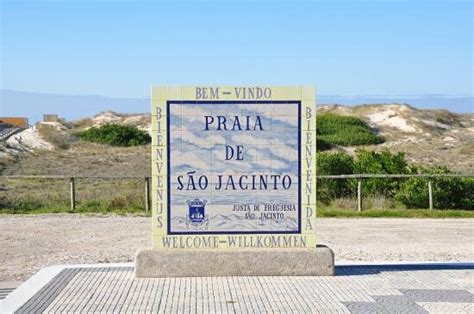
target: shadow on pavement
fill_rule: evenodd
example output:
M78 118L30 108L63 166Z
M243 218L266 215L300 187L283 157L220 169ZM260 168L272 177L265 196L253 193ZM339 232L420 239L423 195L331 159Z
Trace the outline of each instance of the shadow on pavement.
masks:
M374 264L366 265L352 265L336 266L336 276L351 276L364 275L379 274L383 272L404 271L423 271L430 270L434 271L441 270L470 270L474 269L474 263L422 263L418 264L392 264L372 265Z

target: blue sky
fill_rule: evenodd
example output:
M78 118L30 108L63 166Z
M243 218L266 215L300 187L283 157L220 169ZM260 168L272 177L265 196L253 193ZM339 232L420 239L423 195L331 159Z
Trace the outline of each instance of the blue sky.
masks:
M320 94L361 95L440 94L473 96L473 6L471 1L287 1L177 1L169 2L147 1L12 1L1 0L1 88L24 91L69 94L98 94L113 97L148 97L150 84L316 84Z

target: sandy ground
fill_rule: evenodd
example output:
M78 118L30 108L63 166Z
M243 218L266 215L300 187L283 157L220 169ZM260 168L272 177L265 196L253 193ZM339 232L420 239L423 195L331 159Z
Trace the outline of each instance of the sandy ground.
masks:
M22 145L32 149L43 149L50 150L54 148L54 146L46 141L40 138L39 134L37 130L32 128L29 128L14 135L7 139L7 142L10 146L15 147L20 143Z
M58 264L132 262L136 249L151 246L150 225L150 218L136 217L65 215L48 215L18 216L0 216L0 281L23 281L43 267ZM386 261L474 261L474 220L464 219L326 219L318 219L319 243L328 245L334 250L337 261L365 261L369 262Z
M376 112L368 115L368 118L371 124L375 126L384 125L382 126L387 126L398 129L404 132L418 132L419 130L408 124L407 120L400 116L393 110L384 110L382 111ZM405 107L400 107L403 108Z

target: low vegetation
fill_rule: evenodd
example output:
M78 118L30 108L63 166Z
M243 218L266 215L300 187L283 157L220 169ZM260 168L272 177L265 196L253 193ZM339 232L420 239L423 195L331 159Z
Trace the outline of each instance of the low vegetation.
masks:
M445 167L422 167L409 164L402 153L393 154L387 150L378 152L359 150L354 157L344 153L319 153L317 160L317 175L364 174L448 174L454 173ZM381 209L382 205L386 208L426 208L428 204L428 178L406 178L401 179L385 178L371 178L363 180L362 191L365 201L365 208ZM459 178L453 177L451 178L432 178L434 201L434 207L438 209L451 209L474 210L474 178ZM318 179L318 201L324 206L334 207L335 203L341 203L336 207L344 209L342 200L355 200L355 195L357 188L357 179ZM371 203L376 204L370 207Z
M115 146L136 146L149 144L151 142L151 138L148 133L134 126L114 124L108 124L98 127L92 127L84 131L77 133L80 138L86 141L102 144L107 144Z
M17 179L8 179L2 182L0 194L0 214L28 214L51 213L93 213L136 214L149 215L145 210L145 205L143 189L143 179L121 179L117 180L109 179L76 179L76 208L71 211L70 204L70 198L68 181L61 179L56 180L40 179L25 180Z
M0 206L0 214L35 214L58 213L86 213L109 214L125 215L130 214L147 216L151 216L151 212L146 212L143 206L137 206L133 204L128 204L122 207L117 207L115 202L99 201L86 201L81 203L72 211L66 201L64 202L49 204L51 203L34 202L27 200L12 206L4 207Z
M22 157L21 162L11 166L8 174L25 174L34 175L53 174L70 176L79 175L138 175L145 176L150 174L150 150L145 146L136 146L150 143L151 139L147 133L134 126L119 124L108 124L94 128L94 121L89 118L70 126L65 125L65 131L50 125L39 125L40 136L61 149L72 148L65 152L58 150L38 152ZM428 207L428 178L406 178L400 179L375 178L362 180L363 212L357 212L357 179L318 179L318 215L324 217L427 217L439 218L452 217L472 217L474 210L474 178L432 178L435 211L424 210ZM318 149L317 168L318 175L360 174L406 174L429 173L453 173L448 168L437 166L420 166L410 163L403 153L392 153L388 150L379 152L359 150L352 155L341 152L323 152L337 146L374 145L384 140L361 118L324 113L317 116ZM0 213L25 213L70 212L68 186L64 181L42 180L6 180L0 183ZM77 182L77 212L112 213L135 213L146 214L143 199L143 182L89 181ZM445 112L436 113L436 122L453 124L454 118ZM75 134L84 141L73 141L72 128L85 130ZM465 151L469 152L470 146L465 146ZM108 145L96 145L88 142Z
M57 148L62 149L68 149L72 140L72 136L68 133L62 130L57 129L55 126L44 124L38 124L38 130L39 136L46 141L52 144Z
M439 210L417 209L402 209L380 210L375 209L365 210L360 212L352 210L346 210L330 208L322 208L317 210L317 217L345 217L349 218L353 217L364 218L379 218L383 217L388 218L474 218L474 211L464 210Z
M351 116L343 116L330 113L326 113L317 116L317 142L318 150L325 150L329 149L335 145L348 146L368 145L373 144L378 144L383 142L383 138L379 136L370 128L368 124L359 118Z

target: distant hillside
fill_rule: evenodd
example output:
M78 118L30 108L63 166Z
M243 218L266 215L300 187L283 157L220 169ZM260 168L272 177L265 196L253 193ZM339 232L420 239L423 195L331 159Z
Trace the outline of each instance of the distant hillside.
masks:
M148 112L150 109L150 102L148 98L119 98L107 97L96 95L67 95L44 93L40 93L24 92L8 90L0 90L0 116L19 116L28 117L31 125L42 120L43 114L49 113L58 114L68 120L74 120L92 116L98 112L110 110L118 111L123 113L142 112Z
M94 95L68 95L48 93L39 93L8 90L0 90L0 116L23 116L29 118L31 124L41 120L44 113L55 113L69 120L74 120L92 116L98 112L105 111L112 111L126 113L149 112L150 102L148 97L123 98ZM373 95L347 96L323 94L318 93L317 99L318 104L336 103L348 105L359 105L369 103L408 103L419 108L448 108L452 111L463 113L473 112L474 100L473 96L431 95Z
M352 153L359 148L374 150L388 149L394 152L401 151L406 152L407 159L418 164L433 165L445 165L454 170L466 173L474 173L474 114L458 114L443 110L433 110L419 109L403 104L376 104L356 106L352 107L334 104L317 106L318 114L331 113L344 116L355 116L366 122L371 132L383 138L384 142L379 144L355 146L345 146L352 141L340 141L341 145L335 145L331 150ZM27 130L9 139L5 147L0 147L0 160L12 160L5 168L4 174L95 174L106 174L112 171L117 175L124 174L146 175L150 168L150 156L148 147L130 148L120 148L83 142L70 135L76 131L84 130L90 127L113 123L133 125L150 132L150 114L123 114L107 111L94 116L60 124L55 123L48 125L56 130L56 134L46 133L41 134L36 130ZM25 147L30 147L34 154L21 154Z

